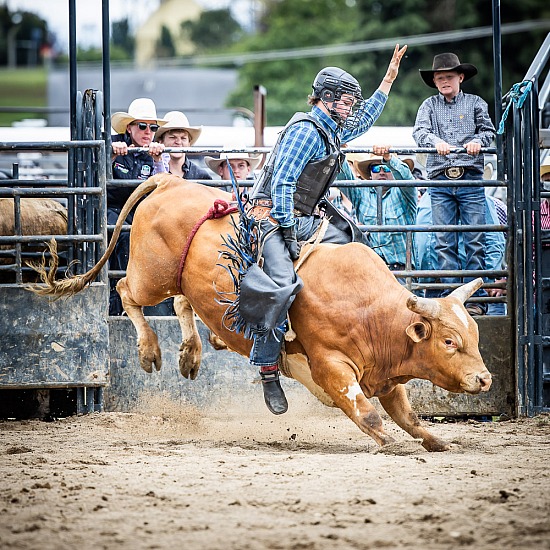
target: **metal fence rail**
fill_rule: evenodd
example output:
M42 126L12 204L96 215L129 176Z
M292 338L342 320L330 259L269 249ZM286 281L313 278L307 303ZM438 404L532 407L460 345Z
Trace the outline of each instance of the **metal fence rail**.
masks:
M74 265L74 271L85 271L95 264L105 248L106 238L106 178L105 171L97 168L106 165L105 144L103 140L77 140L65 142L20 142L0 143L0 151L53 151L69 153L80 152L85 156L79 164L79 170L67 175L67 179L55 180L1 180L0 191L0 199L13 199L14 235L0 235L0 243L3 247L1 272L12 274L16 283L23 283L29 271L25 264L25 260L36 258L36 251L27 247L31 245L43 244L54 238L66 248L61 254L64 260L63 267ZM27 235L22 225L22 199L52 198L66 206L67 218L67 235ZM101 279L106 280L106 272Z

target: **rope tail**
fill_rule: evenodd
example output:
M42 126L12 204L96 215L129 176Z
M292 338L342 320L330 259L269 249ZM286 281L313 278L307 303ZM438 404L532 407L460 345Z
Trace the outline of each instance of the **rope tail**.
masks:
M107 249L96 265L87 272L83 274L66 277L65 279L55 280L55 276L59 265L59 260L57 252L57 241L53 239L47 243L50 255L49 266L46 266L45 254L41 263L27 262L28 266L35 270L39 275L43 285L32 285L27 289L42 296L51 296L55 300L65 296L72 296L94 281L114 250L125 220L132 209L142 197L155 189L165 178L164 173L150 178L138 186L129 197L121 211Z

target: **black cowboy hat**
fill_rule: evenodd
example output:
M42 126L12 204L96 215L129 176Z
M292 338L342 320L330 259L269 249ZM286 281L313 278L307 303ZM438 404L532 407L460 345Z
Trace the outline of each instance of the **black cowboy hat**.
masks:
M434 56L433 62L431 70L419 70L421 76L425 83L432 88L436 88L433 78L436 71L456 71L464 74L464 81L468 80L477 74L478 70L474 65L466 63L462 64L461 63L457 55L453 53L444 53Z

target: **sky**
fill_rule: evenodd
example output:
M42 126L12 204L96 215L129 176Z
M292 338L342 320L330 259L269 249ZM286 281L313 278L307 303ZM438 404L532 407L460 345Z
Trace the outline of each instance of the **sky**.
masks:
M58 47L65 50L68 48L68 40L69 0L0 0L0 4L7 5L10 11L24 10L35 13L47 21L50 29L56 34L58 41ZM76 0L77 43L82 47L101 46L101 32L102 4L101 0ZM110 0L110 22L117 21L128 17L132 28L136 28L146 21L147 17L159 6L161 0ZM235 13L238 8L247 3L243 0L232 1L226 0L194 0L205 9L211 9L230 6L236 18L244 12L241 8Z

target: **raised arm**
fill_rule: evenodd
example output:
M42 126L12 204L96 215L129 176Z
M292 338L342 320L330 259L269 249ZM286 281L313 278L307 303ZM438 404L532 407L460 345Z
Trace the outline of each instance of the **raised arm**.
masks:
M394 81L397 77L400 64L402 58L407 49L407 45L403 46L400 50L399 44L396 44L393 54L392 58L388 67L386 74L383 79L378 89L388 96L392 85Z

